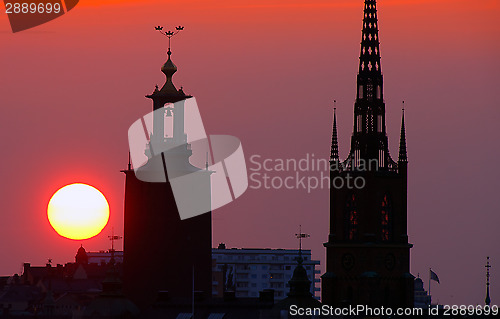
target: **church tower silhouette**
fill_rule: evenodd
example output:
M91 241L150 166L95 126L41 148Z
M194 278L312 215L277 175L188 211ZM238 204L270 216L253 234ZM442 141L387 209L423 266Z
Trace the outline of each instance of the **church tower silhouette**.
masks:
M326 248L326 272L322 277L322 302L334 306L352 305L387 306L391 307L406 306L413 306L413 277L409 271L411 245L408 241L407 230L407 158L404 119L404 112L402 118L399 157L397 164L390 156L385 124L385 107L383 91L383 78L381 70L376 0L365 0L361 47L357 80L356 100L354 106L354 124L349 155L344 162L340 162L338 150L336 115L334 110L333 130L330 161L332 186L330 190L330 231ZM356 177L357 183L351 183Z

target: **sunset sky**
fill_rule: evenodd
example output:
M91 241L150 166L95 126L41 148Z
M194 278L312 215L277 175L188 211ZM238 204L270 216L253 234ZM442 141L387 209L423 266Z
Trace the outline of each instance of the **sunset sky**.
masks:
M308 154L326 158L330 151L333 99L337 100L340 157L345 158L349 151L363 15L363 0L324 1L244 0L232 1L86 0L60 18L30 30L12 34L5 12L0 13L0 72L1 142L0 201L0 276L21 272L23 262L42 265L51 257L54 263L72 262L80 243L89 251L108 249L111 228L123 235L124 174L119 171L126 168L128 151L127 130L136 119L151 111L151 101L143 97L165 82L159 67L166 61L167 39L153 30L155 25L186 27L172 42L173 60L179 69L173 82L196 98L208 133L239 136L247 159L254 153L266 158L303 158ZM445 304L483 304L485 295L485 256L491 256L492 304L500 304L500 195L500 132L500 81L499 0L378 0L378 11L389 148L394 159L398 155L401 103L405 99L409 174L408 197L408 231L411 244L411 273L424 279L426 290L429 266L438 274L442 284L432 283L433 300ZM329 190L248 190L241 198L213 213L213 246L224 241L228 247L296 248L298 225L312 237L302 243L325 268L325 242L328 236ZM110 221L100 236L78 242L59 236L48 223L46 209L50 197L59 187L76 182L87 183L99 189L110 203Z

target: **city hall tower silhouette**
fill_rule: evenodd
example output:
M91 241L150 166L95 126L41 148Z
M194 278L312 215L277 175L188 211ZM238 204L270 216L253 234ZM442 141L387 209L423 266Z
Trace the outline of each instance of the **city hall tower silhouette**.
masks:
M326 272L322 277L322 302L334 306L356 305L385 306L393 307L404 306L413 306L413 277L409 271L411 245L408 241L407 230L407 160L404 118L404 113L402 119L398 162L393 161L389 153L385 119L385 108L383 88L383 78L381 70L376 0L365 0L361 47L354 111L354 124L349 155L343 163L339 159L335 110L334 118L330 161L332 169L330 175L332 182L355 178L359 178L357 185L362 187L330 187L330 230L328 240L324 245L326 249Z
M142 309L158 301L166 301L191 302L194 294L199 298L210 298L212 293L211 220L211 212L181 220L170 182L149 182L138 179L129 162L128 169L124 170L125 176L123 281L125 294ZM210 207L211 195L210 188L211 182L210 171L197 168L190 164L189 159L192 154L191 145L187 143L187 136L184 130L184 112L187 105L186 100L193 97L185 94L182 88L177 89L173 83L172 78L177 69L171 58L170 42L169 41L168 58L161 69L167 80L160 89L157 85L152 94L145 96L152 100L154 114L152 120L152 132L144 149L149 161L139 169L148 170L148 166L156 168L158 163L162 169L159 176L165 178L166 170L165 165L175 162L177 171L172 172L180 175L189 173L198 172L198 185L207 191L191 200L205 203L204 207ZM159 155L152 156L152 145L160 145L164 143L175 146ZM173 136L167 136L164 131L165 117L173 117ZM173 32L169 31L165 35L172 36Z

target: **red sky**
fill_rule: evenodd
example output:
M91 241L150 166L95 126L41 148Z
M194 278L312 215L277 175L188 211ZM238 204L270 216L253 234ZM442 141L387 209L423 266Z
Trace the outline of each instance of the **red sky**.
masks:
M33 29L12 34L5 13L0 14L0 109L2 113L0 191L2 219L0 226L0 275L20 272L22 263L44 264L49 256L56 264L73 260L80 243L57 236L46 219L46 206L53 192L72 182L87 182L104 192L111 206L111 220L102 234L81 243L89 250L108 249L111 227L122 234L124 176L119 171L127 164L127 129L135 120L151 110L150 101L143 97L165 80L159 69L166 59L166 39L152 30L155 25L170 27L181 24L187 28L173 41L173 59L179 68L173 82L196 97L208 133L239 136L247 157L254 154L272 158L302 158L308 153L328 157L331 135L332 99L337 99L340 152L344 159L349 150L363 7L363 0L327 1L83 1L67 15ZM391 154L397 155L402 100L406 100L406 120L409 163L408 231L413 247L411 270L414 275L421 274L427 286L429 266L440 276L441 284L432 287L434 301L451 304L482 304L485 296L484 265L487 254L492 257L492 303L500 301L499 242L500 204L497 193L500 185L498 123L500 119L498 95L500 65L498 40L500 5L497 0L465 1L409 1L379 0L378 7L388 131ZM298 224L312 237L303 243L324 266L324 246L328 233L328 189L307 193L302 190L248 190L239 200L214 212L213 245L224 242L230 247L295 248Z

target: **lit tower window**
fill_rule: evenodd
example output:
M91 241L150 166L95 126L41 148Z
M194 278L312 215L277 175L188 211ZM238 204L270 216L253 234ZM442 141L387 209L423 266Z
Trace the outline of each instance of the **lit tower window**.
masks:
M356 206L356 198L354 194L352 194L348 200L346 206L346 215L347 231L346 235L347 239L352 240L358 239L357 238L358 230L358 212Z
M390 240L391 236L391 217L392 211L390 203L387 195L384 195L381 206L381 240L386 241Z

